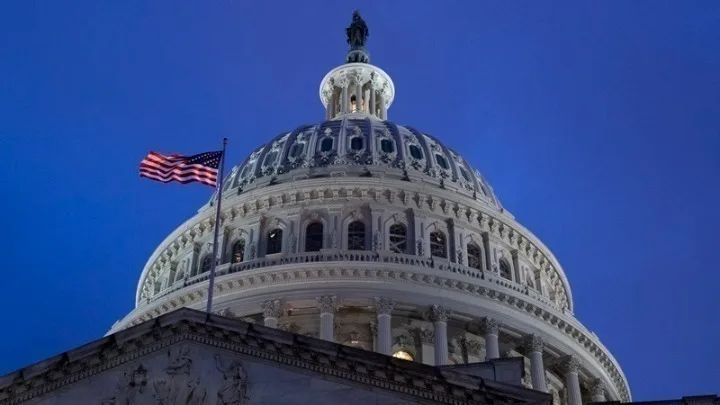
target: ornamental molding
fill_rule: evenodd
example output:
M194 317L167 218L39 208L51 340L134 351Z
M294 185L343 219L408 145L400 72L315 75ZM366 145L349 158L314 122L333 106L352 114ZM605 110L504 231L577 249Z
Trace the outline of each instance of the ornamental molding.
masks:
M501 240L500 229L512 230L514 234L522 235L528 249L518 251L529 263L548 274L550 279L558 281L569 307L572 308L572 300L566 277L561 272L555 260L548 258L545 247L527 230L510 218L501 219L477 207L478 203L466 204L455 201L459 196L453 193L438 194L394 188L358 187L351 193L350 188L342 186L330 186L326 187L309 187L297 190L294 194L287 191L258 195L257 199L249 200L242 198L235 203L231 200L225 202L224 216L230 218L237 214L236 218L226 226L244 227L237 223L238 219L255 220L261 215L267 215L270 210L307 207L308 202L325 203L345 200L377 202L383 201L392 207L403 209L411 208L426 209L440 215L447 216L442 207L451 207L452 212L461 212L459 219L463 225L480 234L484 231ZM172 260L186 251L182 249L176 251L173 247L177 243L210 237L213 210L207 210L188 221L165 240L151 257L143 273L136 297L136 303L140 304L140 294L145 283L150 284L154 283L153 277L147 277L152 269L160 262ZM326 194L332 196L330 199L325 198ZM401 198L389 198L396 195ZM433 202L426 205L424 201ZM278 211L273 215L281 215ZM250 256L255 257L253 251Z
M596 337L572 317L553 308L550 303L541 302L536 292L520 287L488 272L476 271L472 273L463 268L448 265L435 267L436 274L424 274L419 270L424 267L429 268L430 260L417 259L413 266L392 266L387 263L367 263L341 262L323 263L334 267L317 269L317 263L312 263L312 269L303 269L296 263L252 271L254 263L244 263L219 266L215 289L216 294L228 294L237 289L247 296L251 288L266 288L272 285L290 285L312 281L326 282L337 281L372 281L384 283L398 283L437 288L493 300L504 306L524 313L551 327L558 333L576 344L592 357L612 381L619 396L623 401L630 401L630 395L625 378L615 359ZM201 281L183 288L168 296L161 302L156 302L137 308L115 327L113 331L143 323L182 306L204 305L207 291L206 276ZM455 273L446 277L443 273ZM236 272L226 274L234 268Z
M429 319L433 322L447 322L450 314L450 310L444 306L435 304L430 307L428 314Z
M261 309L263 310L263 314L264 318L279 318L283 313L283 305L281 299L276 299L274 300L268 300L261 303Z
M499 331L502 326L502 323L495 319L487 317L481 317L478 323L481 333L485 334L489 334L498 335Z
M317 306L321 314L328 313L332 314L336 313L340 306L340 302L336 296L324 296L316 298L317 302Z
M527 352L537 352L542 353L544 348L544 342L541 336L534 334L524 337L522 344L522 348Z
M375 300L375 310L378 315L392 315L392 312L396 304L395 300L390 298L380 297L375 297L374 302Z

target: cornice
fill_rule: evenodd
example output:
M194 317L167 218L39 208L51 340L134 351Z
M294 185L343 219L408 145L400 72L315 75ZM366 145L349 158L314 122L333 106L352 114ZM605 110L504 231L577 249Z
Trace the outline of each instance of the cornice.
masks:
M623 401L630 401L630 394L625 377L615 359L596 337L573 317L539 301L537 295L531 290L489 273L451 263L434 265L432 260L415 257L415 261L406 266L382 261L370 262L335 261L321 262L288 262L267 268L253 269L254 262L219 266L215 287L216 296L229 294L234 290L241 291L245 297L251 296L250 291L255 288L262 289L272 285L309 285L308 282L325 283L332 281L354 282L373 281L384 283L404 283L453 291L457 293L487 298L533 317L581 347L596 360L612 381L617 393ZM201 303L206 297L207 284L205 276L195 283L170 294L161 302L155 302L132 311L116 328L131 326L144 322L180 307ZM376 257L373 252L367 252L369 257Z
M259 189L233 197L223 201L224 208L221 217L221 226L234 225L239 219L256 220L279 209L295 209L314 204L340 204L346 201L376 203L381 202L401 209L414 208L457 220L479 233L486 232L498 240L517 250L524 259L549 275L551 282L558 279L563 287L571 312L573 308L572 292L562 268L550 251L541 241L509 215L481 202L428 184L403 182L387 179L354 179L354 185L350 187L340 179L324 178L307 185L298 186L287 184L280 184ZM136 304L140 305L140 298L148 273L154 272L158 275L165 263L171 261L175 255L196 241L211 233L214 225L214 210L205 210L186 221L163 241L148 260L141 275L136 294Z

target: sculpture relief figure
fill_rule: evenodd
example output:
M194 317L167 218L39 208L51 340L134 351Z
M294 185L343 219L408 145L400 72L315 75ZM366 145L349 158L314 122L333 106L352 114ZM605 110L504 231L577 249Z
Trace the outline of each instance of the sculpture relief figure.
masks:
M190 374L192 366L192 360L189 355L190 348L186 345L179 349L175 356L168 350L168 356L169 364L165 371L171 378L170 387L171 392L167 404L170 405L205 405L206 391L200 387L199 380L194 380L190 378Z
M368 36L369 36L369 31L367 26L365 22L362 18L357 10L353 14L353 20L350 26L346 28L347 39L347 43L353 48L360 48L364 46Z
M147 384L147 370L141 363L136 369L124 372L118 379L116 386L116 392L114 396L103 400L102 405L136 405L136 398L139 394L142 395Z
M219 355L215 355L216 365L217 369L223 374L223 382L217 393L218 400L216 405L242 405L246 403L248 399L247 392L248 391L247 376L240 362L236 360L232 361L229 366L223 366Z

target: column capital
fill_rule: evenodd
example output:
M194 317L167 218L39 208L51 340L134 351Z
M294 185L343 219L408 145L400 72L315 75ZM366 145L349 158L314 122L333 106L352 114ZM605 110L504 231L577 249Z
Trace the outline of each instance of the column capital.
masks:
M396 304L395 300L389 298L381 297L375 297L375 308L377 315L391 315L394 308Z
M579 370L581 365L580 361L576 356L572 355L568 355L561 358L558 363L561 369L566 373L577 373Z
M542 353L544 346L544 341L541 336L535 334L531 334L524 337L521 347L527 352L538 352Z
M339 301L337 296L323 296L321 297L317 297L317 305L319 310L321 314L324 313L329 313L334 314L338 309L340 305Z
M605 384L602 378L594 378L590 381L589 388L591 397L604 397L605 393Z
M418 328L413 330L414 333L417 337L421 344L434 344L434 332L432 329Z
M429 312L429 319L434 322L447 322L450 312L446 307L439 305L435 304L430 307Z
M499 330L502 325L502 323L495 319L487 317L484 317L479 320L479 324L480 330L483 334L492 334L497 335L499 334Z
M268 300L261 303L261 307L263 311L263 316L266 318L278 318L282 315L283 311L283 305L281 299L277 299L273 300Z

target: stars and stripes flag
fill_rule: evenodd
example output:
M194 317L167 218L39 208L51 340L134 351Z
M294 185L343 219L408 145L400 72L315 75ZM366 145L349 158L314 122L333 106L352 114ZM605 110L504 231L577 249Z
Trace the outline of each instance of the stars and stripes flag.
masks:
M189 156L185 156L177 154L165 155L155 152L150 152L144 160L140 163L139 172L140 176L165 183L175 181L185 184L192 182L198 182L208 185L212 187L216 187L219 167L223 153L223 151L212 151Z

